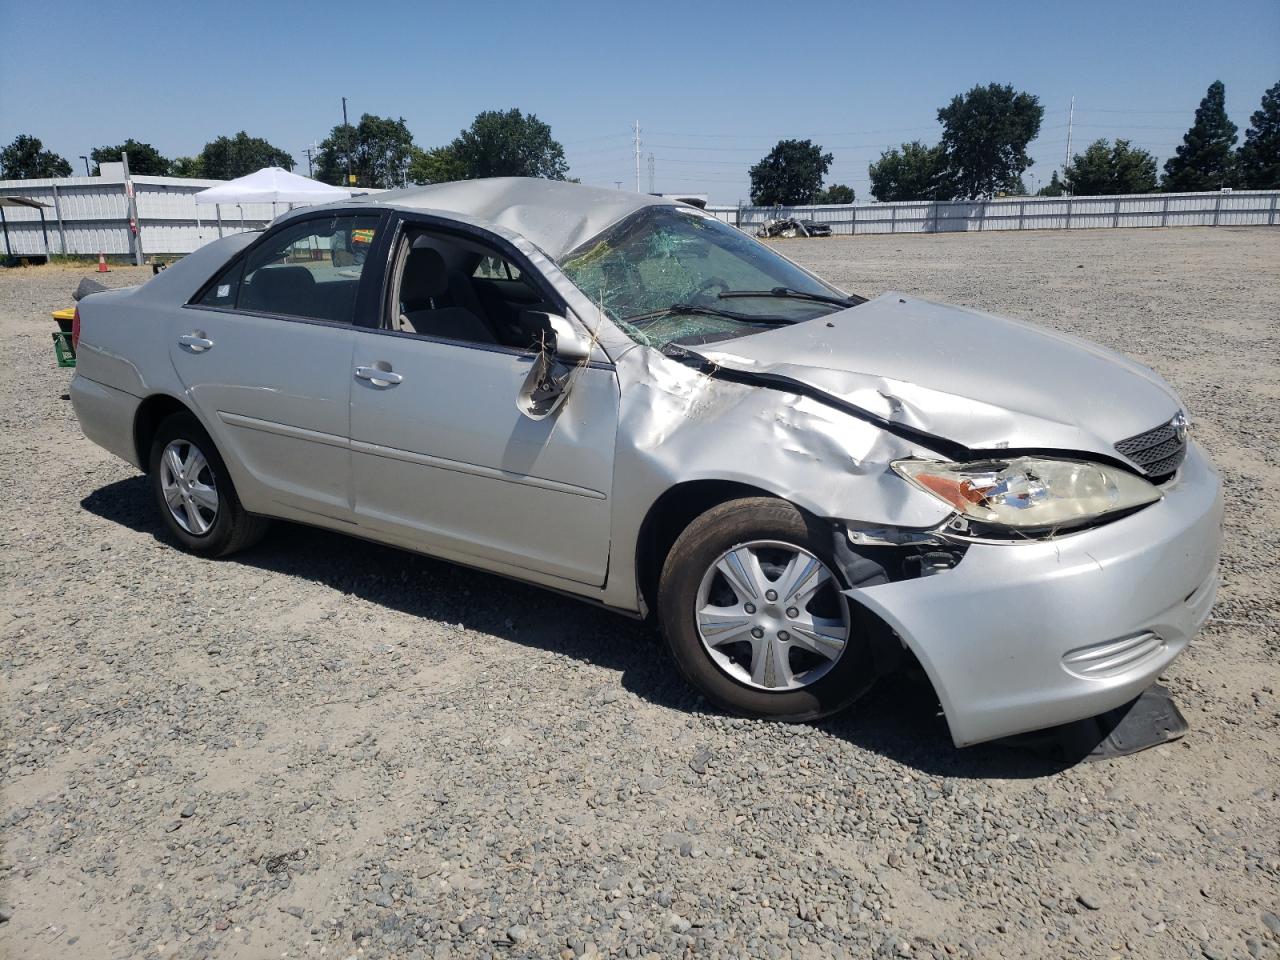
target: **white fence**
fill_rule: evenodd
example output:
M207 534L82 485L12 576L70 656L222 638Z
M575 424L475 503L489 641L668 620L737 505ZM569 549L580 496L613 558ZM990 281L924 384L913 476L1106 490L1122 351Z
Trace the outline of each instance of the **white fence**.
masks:
M959 232L963 231L1188 226L1280 225L1280 191L1238 191L1209 193L1124 195L1115 197L1005 198L986 201L923 201L777 208L708 206L718 218L752 232L769 217L792 216L830 224L835 234ZM125 254L133 253L124 180L105 177L73 177L54 180L0 181L0 196L20 196L47 204L43 209L3 206L4 253L14 256ZM261 228L286 208L263 203L196 207L193 195L222 181L138 176L132 178L137 201L141 244L145 255L186 253L221 235Z
M24 197L47 205L42 209L0 205L4 237L0 252L13 256L129 254L133 251L128 214L126 184L122 179L105 177L75 177L58 179L0 180L0 196ZM263 227L288 205L282 204L275 211L270 203L212 206L195 204L194 194L224 181L165 177L133 176L132 181L138 208L139 234L145 255L188 253L219 236Z
M965 232L963 231L1199 226L1280 225L1280 191L1225 191L1208 193L1152 194L1091 197L1024 197L974 201L914 201L772 208L707 206L707 210L728 223L753 233L767 219L782 216L830 224L834 234Z

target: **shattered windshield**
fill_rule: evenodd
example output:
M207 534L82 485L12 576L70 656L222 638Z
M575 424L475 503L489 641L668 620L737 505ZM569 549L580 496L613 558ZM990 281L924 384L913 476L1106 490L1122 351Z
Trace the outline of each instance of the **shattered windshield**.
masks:
M672 344L694 345L743 336L775 326L803 321L848 305L843 295L733 227L694 209L656 204L637 212L563 256L559 266L574 284L637 342L660 349ZM840 305L821 301L840 300Z

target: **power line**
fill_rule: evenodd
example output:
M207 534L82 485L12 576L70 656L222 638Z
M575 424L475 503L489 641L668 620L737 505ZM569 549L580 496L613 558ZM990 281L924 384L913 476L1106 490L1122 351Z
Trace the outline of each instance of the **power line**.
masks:
M574 150L569 151L575 156L587 156L607 154L618 154L624 152L629 155L630 151L629 147L618 146L593 150L582 151Z
M1077 123L1076 128L1120 130L1153 130L1171 132L1188 130L1189 126L1170 126L1127 124L1108 124Z
M561 141L562 145L567 146L579 143L585 143L596 142L612 138L630 138L630 132L619 132L615 133L609 133L596 136L582 138L571 140Z
M650 191L656 191L656 162L685 168L686 176L663 176L673 184L742 185L756 159L766 154L777 139L771 135L745 132L686 132L658 130L649 132L664 142L647 144ZM1153 123L1124 123L1122 116L1188 115L1188 110L1128 109L1076 109L1073 97L1067 108L1046 110L1043 117L1050 122L1042 127L1028 148L1041 165L1050 166L1049 156L1061 155L1069 164L1076 131L1134 131L1138 145L1161 154L1178 144L1147 141L1141 132L1181 132L1184 128ZM575 172L586 179L617 184L614 175L629 159L638 192L641 181L642 142L639 122L635 120L629 133L612 132L569 142L600 146L568 151ZM831 165L831 176L863 186L870 181L865 171L875 152L899 147L898 140L822 143L823 149L837 154ZM858 130L806 135L811 140L934 131L941 135L939 124L872 130ZM623 153L622 137L629 137L629 158ZM1075 120L1078 112L1084 122Z
M820 133L809 133L804 136L784 138L783 139L811 139L823 137L854 136L909 132L938 129L938 125L934 124L927 127L918 127L872 130L848 131ZM739 138L748 137L754 139L772 139L771 135L761 134L727 133L686 133L670 131L649 131L656 136L694 137L705 138Z
M1194 109L1166 110L1124 109L1093 108L1082 112L1093 113L1126 114L1143 114L1147 115L1162 114L1181 114L1185 115L1194 114Z

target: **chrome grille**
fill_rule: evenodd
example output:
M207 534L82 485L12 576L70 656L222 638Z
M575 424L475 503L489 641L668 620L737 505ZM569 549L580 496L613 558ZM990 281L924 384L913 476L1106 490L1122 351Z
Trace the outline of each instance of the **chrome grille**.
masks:
M1163 479L1173 474L1184 460L1186 449L1185 419L1180 415L1167 423L1148 431L1123 440L1115 445L1115 449L1138 465L1152 479Z

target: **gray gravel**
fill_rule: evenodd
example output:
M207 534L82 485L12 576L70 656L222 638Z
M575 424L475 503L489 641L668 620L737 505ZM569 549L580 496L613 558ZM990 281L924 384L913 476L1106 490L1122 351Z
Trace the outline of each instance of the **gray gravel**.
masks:
M0 532L0 678L4 700L0 954L40 957L872 957L1280 957L1279 699L1280 411L1280 230L1189 229L783 241L786 253L864 294L894 288L1007 313L1113 345L1156 367L1182 391L1230 489L1224 589L1213 623L1166 679L1192 725L1185 740L1121 760L1074 765L1004 743L955 751L926 688L893 679L844 717L812 727L728 719L709 710L677 680L653 637L633 622L518 584L326 533L283 524L253 552L222 562L199 561L168 546L138 475L83 439L64 398L69 373L53 366L47 310L63 305L82 272L54 267L0 272L0 340L6 358L0 439L5 523ZM143 274L115 267L110 283L136 282Z

